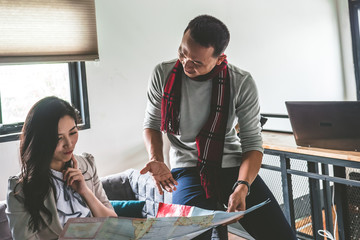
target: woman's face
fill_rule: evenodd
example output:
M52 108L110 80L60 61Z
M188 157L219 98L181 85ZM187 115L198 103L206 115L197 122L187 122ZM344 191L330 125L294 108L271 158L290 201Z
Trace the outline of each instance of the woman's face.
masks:
M71 159L73 151L76 145L78 138L78 130L75 122L73 118L67 115L59 119L58 126L58 143L54 153L50 168L59 171L63 170L64 163Z

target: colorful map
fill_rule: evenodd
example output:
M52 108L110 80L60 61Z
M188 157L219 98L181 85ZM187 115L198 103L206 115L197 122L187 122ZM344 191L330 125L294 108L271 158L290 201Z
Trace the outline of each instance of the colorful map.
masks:
M184 240L193 238L209 229L238 218L266 204L270 201L267 200L245 211L237 212L230 212L205 210L200 208L192 207L191 213L184 217L164 217L143 219L133 218L125 218L121 217L117 218L72 218L67 222L59 239L82 239L87 240L94 239L120 240L124 239L145 240L155 239L159 240L164 239Z

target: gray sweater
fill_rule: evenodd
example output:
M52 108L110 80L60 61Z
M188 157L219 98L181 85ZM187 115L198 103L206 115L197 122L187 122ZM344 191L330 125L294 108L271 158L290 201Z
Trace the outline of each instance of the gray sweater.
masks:
M257 91L255 83L250 74L228 63L228 68L231 84L230 89L230 105L227 125L222 163L223 168L239 166L241 162L241 154L253 150L263 152L262 143L260 121L260 110ZM207 120L210 112L210 107L212 84L211 79L201 82L190 79L183 73L181 94L180 117L180 135L167 134L171 144L170 149L170 164L172 168L187 167L194 167L197 163L197 150L195 138ZM145 113L144 128L148 128L160 131L161 123L161 103L164 87L170 73L177 59L161 63L156 66L151 76L147 94L147 105ZM236 135L235 125L239 123L240 138Z

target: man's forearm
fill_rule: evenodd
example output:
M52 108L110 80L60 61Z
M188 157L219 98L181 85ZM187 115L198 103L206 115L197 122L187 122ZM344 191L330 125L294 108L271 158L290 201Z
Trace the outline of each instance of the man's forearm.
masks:
M260 151L254 151L245 152L242 157L242 161L239 172L238 180L247 181L250 185L246 184L247 183L241 184L237 184L229 198L228 209L229 213L237 210L242 211L246 209L246 200L245 202L246 197L250 192L250 186L254 181L260 169L263 155Z
M146 149L149 155L149 160L151 161L155 160L156 161L164 162L163 153L163 146L162 133L159 131L148 128L146 128L143 133Z
M260 169L262 161L263 154L261 152L257 151L253 150L255 151L250 151L243 154L242 158L242 162L240 168L238 179L239 180L244 180L250 183L251 184L255 179Z

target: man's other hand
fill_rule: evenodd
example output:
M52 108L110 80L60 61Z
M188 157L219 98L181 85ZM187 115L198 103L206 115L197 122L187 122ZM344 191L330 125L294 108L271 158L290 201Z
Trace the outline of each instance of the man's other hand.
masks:
M164 162L154 161L149 161L145 166L140 172L142 174L149 172L155 182L156 185L158 190L161 195L163 194L163 189L164 189L169 192L175 191L176 189L177 182L173 177L169 169Z
M228 207L227 212L231 212L244 211L246 210L246 198L248 189L246 185L242 184L241 184L236 187L234 192L230 195L228 203ZM239 218L227 223L228 224L230 224L236 222L242 218L244 216L239 217Z

